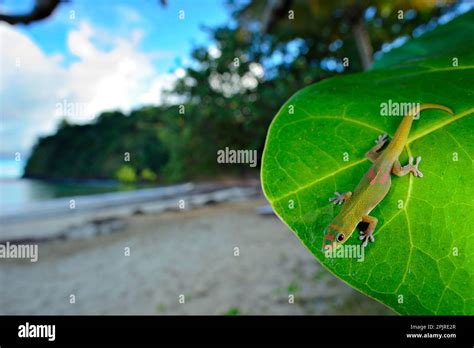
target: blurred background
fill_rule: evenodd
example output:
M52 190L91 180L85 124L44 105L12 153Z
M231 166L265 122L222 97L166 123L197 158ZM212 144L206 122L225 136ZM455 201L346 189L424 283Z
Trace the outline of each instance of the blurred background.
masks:
M366 71L379 56L473 8L473 1L397 0L312 0L205 0L201 1L181 0L100 1L86 0L4 0L0 2L1 61L0 66L0 243L24 244L33 243L39 245L39 261L0 259L0 314L393 314L389 309L351 289L320 266L286 226L272 215L260 190L259 167L268 126L281 105L299 89L335 75ZM217 162L217 152L226 148L238 150L257 150L258 166Z

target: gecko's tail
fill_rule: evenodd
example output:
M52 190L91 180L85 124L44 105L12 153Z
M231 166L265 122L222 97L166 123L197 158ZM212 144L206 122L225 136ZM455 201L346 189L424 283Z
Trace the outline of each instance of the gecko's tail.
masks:
M425 104L418 105L414 107L405 115L393 137L393 138L386 150L394 154L397 158L402 151L408 139L408 136L414 119L418 119L421 111L428 109L437 109L445 111L449 113L449 114L453 114L453 112L450 108L440 104L424 103Z
M449 113L449 114L453 114L453 110L443 105L437 104L428 103L424 103L412 109L412 111L408 114L412 114L412 116L415 116L416 114L420 115L419 114L422 110L431 109L437 109L445 111ZM412 113L415 112L414 114Z

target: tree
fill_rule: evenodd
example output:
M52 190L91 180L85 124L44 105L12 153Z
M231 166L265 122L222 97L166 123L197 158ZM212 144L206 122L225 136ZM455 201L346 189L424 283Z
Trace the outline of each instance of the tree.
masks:
M414 28L420 24L439 14L448 4L453 4L454 0L435 1L391 0L335 0L331 1L319 0L306 1L302 0L283 0L264 2L255 0L238 10L238 17L242 23L253 23L260 27L261 33L272 33L287 41L297 38L308 40L312 39L325 47L327 52L321 51L323 55L331 54L330 44L336 40L342 41L340 47L350 47L353 43L357 49L359 64L366 71L373 62L373 52L380 49L382 44L393 39L398 36L410 35Z

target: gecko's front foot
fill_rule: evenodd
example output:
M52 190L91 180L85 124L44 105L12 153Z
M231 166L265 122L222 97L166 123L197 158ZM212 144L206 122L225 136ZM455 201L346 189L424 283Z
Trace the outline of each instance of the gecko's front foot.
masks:
M383 134L378 136L378 137L375 141L376 144L379 145L383 146L388 139L388 137L387 133L385 133Z
M368 244L369 240L374 243L375 239L373 235L373 230L369 230L371 231L360 231L360 234L359 239L363 241L362 246L364 249Z
M338 204L340 205L351 197L352 193L351 192L347 192L342 194L338 192L335 192L336 197L329 198L329 201L335 203L333 204Z

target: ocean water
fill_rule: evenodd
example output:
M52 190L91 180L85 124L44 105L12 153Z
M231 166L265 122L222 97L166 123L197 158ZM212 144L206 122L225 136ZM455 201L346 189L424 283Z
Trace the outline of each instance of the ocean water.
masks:
M135 187L126 186L110 183L66 183L46 182L37 180L23 179L15 178L17 179L0 179L0 209L4 207L17 207L32 202L49 200L55 198L81 196L101 193L125 191L133 190Z
M20 178L22 175L24 171L24 167L25 163L22 161L16 161L13 157L11 158L4 158L0 157L0 179L7 179Z
M134 186L122 185L111 181L77 182L48 182L39 180L27 179L22 179L23 169L22 163L14 160L6 159L0 159L0 209L19 207L28 203L50 200L55 198L81 196L102 193L128 191L138 188Z

